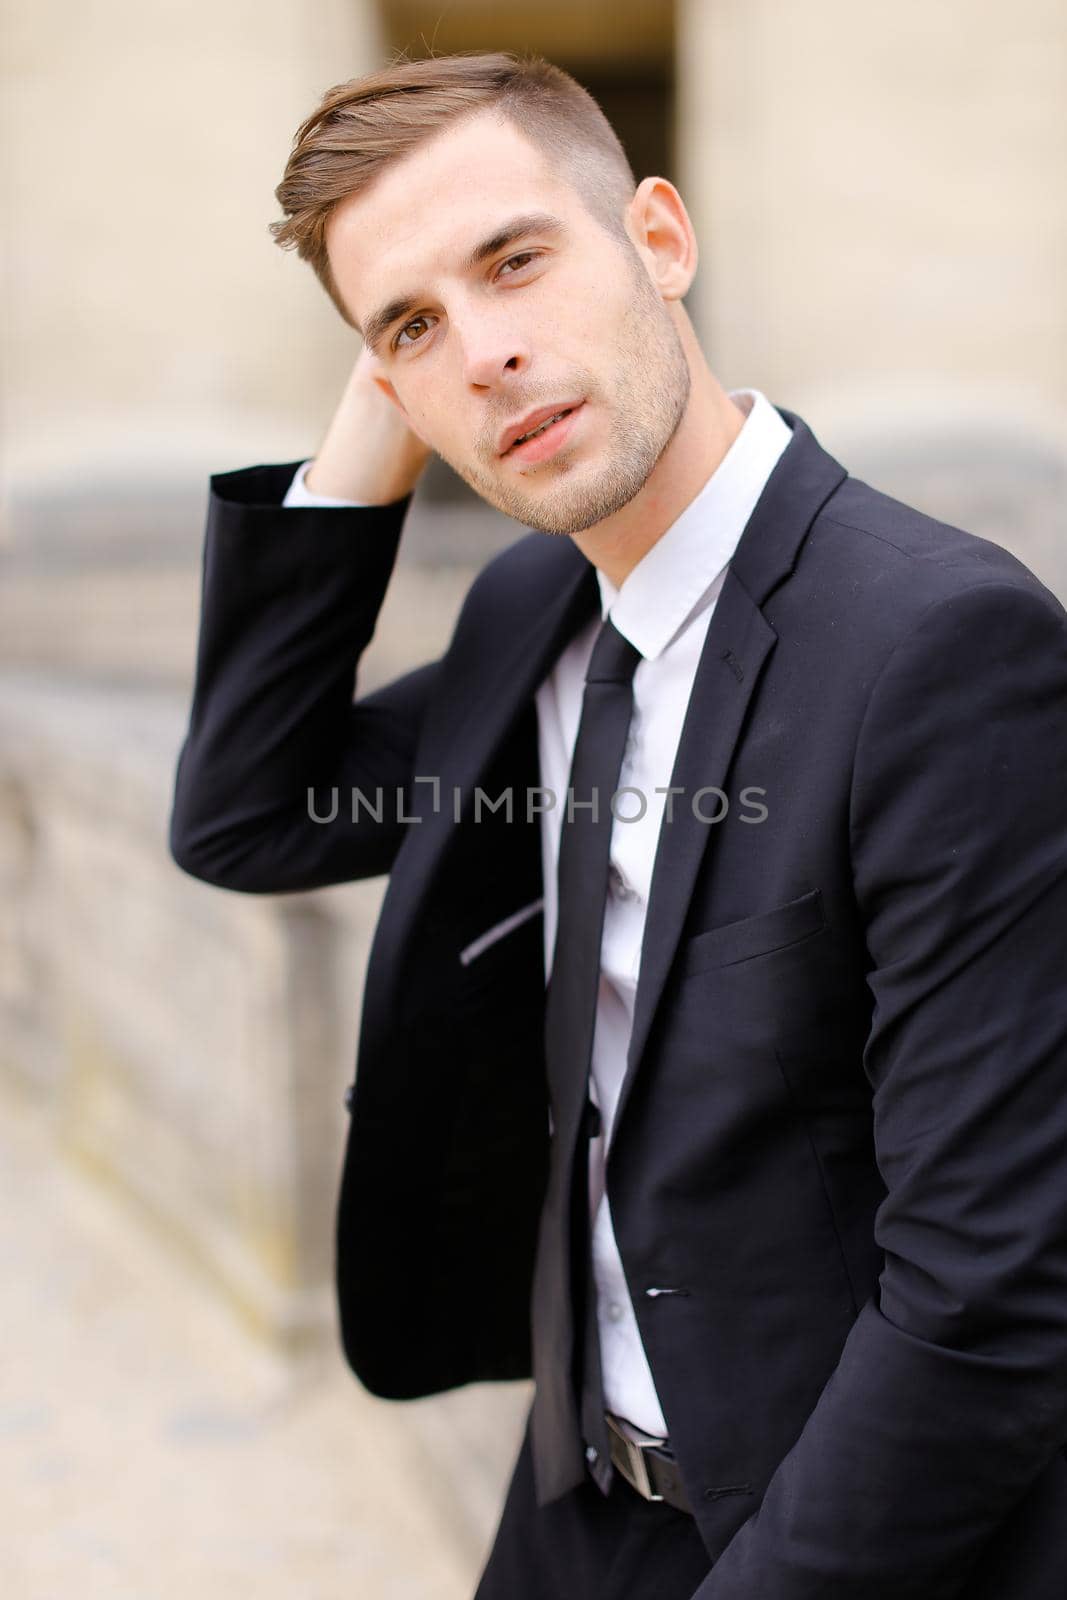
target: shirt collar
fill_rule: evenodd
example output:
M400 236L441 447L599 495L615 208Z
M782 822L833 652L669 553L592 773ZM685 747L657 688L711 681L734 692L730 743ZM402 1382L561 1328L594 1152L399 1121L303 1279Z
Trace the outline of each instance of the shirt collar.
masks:
M610 615L614 625L648 660L657 657L717 594L731 557L775 464L791 439L791 430L765 396L755 389L730 390L730 397L747 417L722 460L696 496L617 587L599 568L595 569L600 591L602 619Z

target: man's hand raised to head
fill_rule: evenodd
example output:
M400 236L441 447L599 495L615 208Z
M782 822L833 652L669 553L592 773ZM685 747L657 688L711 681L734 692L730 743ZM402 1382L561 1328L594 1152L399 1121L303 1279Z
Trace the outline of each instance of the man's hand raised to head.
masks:
M380 363L369 347L363 344L320 449L304 477L307 488L318 494L370 504L388 504L412 492L432 452L414 432L394 395Z

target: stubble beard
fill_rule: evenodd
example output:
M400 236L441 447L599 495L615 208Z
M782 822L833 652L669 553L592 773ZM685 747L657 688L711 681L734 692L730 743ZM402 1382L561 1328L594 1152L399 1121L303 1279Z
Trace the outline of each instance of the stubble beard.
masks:
M505 480L469 463L448 462L480 498L528 528L550 534L573 534L586 530L621 510L642 490L678 430L689 400L691 377L681 340L669 313L637 258L631 266L635 291L620 328L610 406L611 426L607 458L598 469L571 465L566 446L542 468L543 475L552 474L552 486L526 490L521 479ZM588 402L597 403L598 386L592 373L584 393Z

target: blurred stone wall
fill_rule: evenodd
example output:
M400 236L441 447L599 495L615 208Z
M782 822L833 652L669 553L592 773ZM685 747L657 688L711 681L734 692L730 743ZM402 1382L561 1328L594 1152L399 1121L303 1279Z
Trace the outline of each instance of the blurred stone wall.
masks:
M330 391L348 366L354 340L304 266L275 247L266 230L279 211L273 197L295 129L328 85L366 69L380 54L375 8L345 0L238 0L152 5L116 0L85 6L71 0L1 1L4 44L0 185L6 226L3 347L3 479L5 538L20 543L20 510L45 494L79 492L90 505L95 537L105 494L130 499L143 481L169 492L185 481L199 488L204 465L285 449L328 414ZM151 524L139 528L140 539L151 542Z

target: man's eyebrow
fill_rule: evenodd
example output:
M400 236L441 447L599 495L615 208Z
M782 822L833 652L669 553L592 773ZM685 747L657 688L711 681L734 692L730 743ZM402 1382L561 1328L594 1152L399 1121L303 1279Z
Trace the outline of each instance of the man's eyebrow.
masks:
M504 249L517 240L529 234L534 233L557 236L564 231L564 222L559 218L546 212L532 212L508 219L491 235L473 249L464 264L464 270L472 270L484 260Z
M530 212L510 218L472 249L463 264L463 271L469 271L518 240L534 233L556 237L565 231L565 225L561 219L547 212ZM381 338L395 322L409 315L418 306L421 295L404 294L393 298L368 316L362 329L364 341L374 349Z

